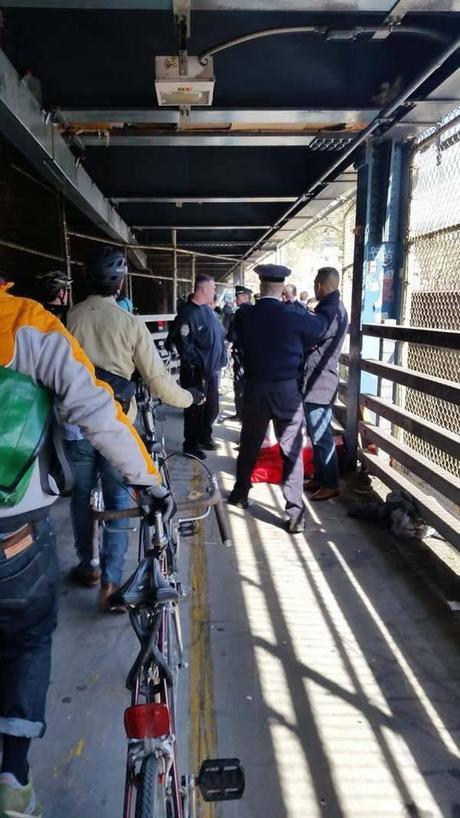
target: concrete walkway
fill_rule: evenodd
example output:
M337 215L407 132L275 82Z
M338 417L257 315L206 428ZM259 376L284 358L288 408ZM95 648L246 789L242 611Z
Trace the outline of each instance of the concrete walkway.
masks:
M216 808L203 804L200 818L422 818L460 818L460 657L457 627L415 581L384 535L348 518L340 500L311 509L305 536L290 537L281 527L282 499L278 487L258 484L252 492L255 503L249 512L230 509L234 547L221 546L213 519L193 540L183 540L182 571L187 594L183 607L188 669L182 679L180 744L183 769L196 770L200 759L209 755L241 756L247 780L245 799ZM123 680L136 647L126 617L102 617L95 612L95 592L72 588L63 579L60 624L56 635L46 737L34 746L32 758L37 787L46 805L44 818L121 818L125 749L121 716L128 699ZM239 426L228 421L215 427L220 449L207 460L226 489L232 486ZM73 562L70 523L65 503L56 510L63 576ZM165 430L172 449L180 443L180 415L171 411ZM172 469L179 490L197 478L191 463Z

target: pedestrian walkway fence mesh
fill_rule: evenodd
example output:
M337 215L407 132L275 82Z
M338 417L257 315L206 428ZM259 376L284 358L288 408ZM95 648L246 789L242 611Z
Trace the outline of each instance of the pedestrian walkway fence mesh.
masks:
M434 329L460 330L460 281L459 270L460 248L460 108L414 145L411 169L411 190L407 242L406 280L407 285L403 317L404 322L410 326ZM460 382L460 352L409 343L405 359L408 368L441 379ZM460 406L408 388L405 392L405 408L410 411L458 434L460 427ZM427 441L406 432L403 440L417 451L456 476L460 476L460 465L457 459L437 449Z

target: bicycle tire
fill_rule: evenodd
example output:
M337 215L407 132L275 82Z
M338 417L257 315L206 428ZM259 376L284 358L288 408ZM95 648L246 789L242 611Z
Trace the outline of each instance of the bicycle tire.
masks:
M137 792L135 818L167 818L167 809L164 782L160 783L160 770L159 759L153 755L149 755L143 760L140 773L140 780Z

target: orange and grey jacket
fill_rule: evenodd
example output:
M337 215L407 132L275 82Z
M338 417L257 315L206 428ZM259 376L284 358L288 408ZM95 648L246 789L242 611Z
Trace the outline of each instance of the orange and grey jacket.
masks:
M53 396L55 409L60 421L78 425L85 436L111 464L119 470L129 485L149 486L160 483L160 477L138 434L113 397L113 392L108 385L96 379L93 366L77 342L58 319L36 302L25 298L11 296L7 291L11 285L0 284L0 364L30 376L34 381L48 388ZM0 525L5 530L6 518L31 517L31 513L51 505L56 498L42 490L38 460L27 493L18 505L10 508L0 508Z

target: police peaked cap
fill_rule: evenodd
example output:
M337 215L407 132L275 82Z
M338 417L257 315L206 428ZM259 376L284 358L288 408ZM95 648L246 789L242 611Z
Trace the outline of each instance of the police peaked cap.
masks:
M259 264L253 270L260 276L261 280L266 281L281 283L291 274L291 270L285 266L274 264Z
M252 295L253 291L249 288L241 285L237 285L235 288L235 295L239 295L244 294Z

